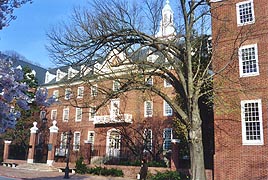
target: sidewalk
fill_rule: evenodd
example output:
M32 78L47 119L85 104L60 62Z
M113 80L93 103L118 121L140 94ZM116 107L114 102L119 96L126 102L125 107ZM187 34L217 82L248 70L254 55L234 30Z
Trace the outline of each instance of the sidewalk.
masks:
M64 172L46 171L29 170L23 169L15 168L0 166L0 176L11 177L11 178L26 179L42 180L49 179L64 179ZM76 180L80 179L89 180L131 180L130 178L114 177L97 176L87 175L70 174L72 173L69 174L70 179L74 179Z

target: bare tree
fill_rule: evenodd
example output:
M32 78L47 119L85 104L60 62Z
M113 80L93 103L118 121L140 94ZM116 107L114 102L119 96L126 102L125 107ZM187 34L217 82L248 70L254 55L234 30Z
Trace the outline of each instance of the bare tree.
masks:
M51 43L48 47L52 58L59 64L70 66L82 66L87 67L81 70L79 79L84 81L85 84L92 86L92 82L98 82L98 90L102 95L98 102L96 109L98 109L106 104L109 100L121 96L130 91L138 91L147 92L159 96L171 106L177 119L186 127L190 150L192 179L206 180L204 163L203 144L199 103L200 97L211 93L211 83L212 73L210 72L211 62L210 50L207 43L210 37L205 34L209 25L209 21L206 17L209 13L209 7L205 0L195 1L197 0L177 0L176 15L179 17L175 27L176 32L167 37L161 37L157 36L158 24L161 18L160 14L163 2L160 0L146 0L141 3L130 1L123 1L111 0L105 1L96 0L86 9L75 9L70 25L66 23L59 27L52 30L48 35ZM147 82L152 77L157 80L163 80L169 83L173 87L174 91L172 95L168 95L163 88L155 83L153 85ZM118 80L120 86L116 91L107 86L107 80ZM92 69L91 75L85 74L88 68ZM174 22L168 21L163 21L163 26ZM90 106L90 102L83 102L84 107ZM73 100L74 105L79 105ZM172 20L169 16L168 20Z

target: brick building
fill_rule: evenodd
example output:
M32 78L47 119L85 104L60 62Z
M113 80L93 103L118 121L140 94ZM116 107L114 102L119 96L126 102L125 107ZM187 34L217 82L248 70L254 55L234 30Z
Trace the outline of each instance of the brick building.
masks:
M107 59L103 59L101 63L90 66L62 67L48 70L45 77L45 82L42 86L48 89L49 95L53 95L57 100L52 106L47 109L47 117L50 123L55 119L59 128L56 151L55 155L59 157L65 155L66 150L67 136L66 132L72 130L73 136L71 143L72 145L72 154L77 157L81 155L85 158L88 151L88 145L89 143L93 152L91 162L101 161L108 157L129 158L134 156L128 153L132 153L142 156L150 154L148 158L153 159L164 158L165 154L171 149L171 141L173 138L172 126L173 115L172 108L158 96L147 92L135 91L131 91L115 98L110 99L105 102L103 92L108 91L115 92L120 91L121 82L125 78L124 73L130 71L131 67L119 68L116 65L117 61L125 59L125 55L114 50ZM173 22L173 14L168 0L163 9L163 16L171 19L163 19L161 23L161 27L157 37L161 38L170 37L175 31L172 23L165 25L164 21ZM156 84L163 89L166 94L172 95L173 89L169 83L160 79L152 77L145 77L145 83L152 86ZM121 78L117 80L112 80L106 75L113 72L122 73ZM147 61L154 61L159 57L156 55L151 55L147 57ZM129 152L126 148L129 144L136 149ZM96 108L103 102L106 104L96 111ZM100 73L97 68L102 66ZM85 82L84 77L88 78Z
M266 50L268 46L267 24L268 6L267 1L263 0L211 0L212 24L213 48L213 71L221 76L215 76L214 83L215 96L214 117L215 145L214 168L215 179L220 180L227 179L238 180L267 179L268 175L267 139L268 135L267 128L267 114L268 100L267 85L268 71Z

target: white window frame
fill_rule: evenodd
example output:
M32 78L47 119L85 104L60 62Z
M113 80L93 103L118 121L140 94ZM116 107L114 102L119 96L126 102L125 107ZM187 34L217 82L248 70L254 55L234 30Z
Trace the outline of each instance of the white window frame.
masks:
M52 111L51 109L51 120L54 121L52 120L57 120L57 109L53 109Z
M173 135L172 128L164 128L163 133L163 150L171 150L171 142L173 138Z
M76 108L76 112L75 121L78 122L82 121L82 115L83 113L82 108Z
M152 76L147 78L146 79L146 84L150 86L153 86L153 77Z
M241 110L242 134L242 141L243 145L263 145L264 143L263 134L263 130L262 113L262 106L261 99L256 99L258 100L245 100L241 101ZM247 133L250 131L247 131L246 123L254 123L252 122L259 122L258 127L259 125L259 133L260 139L250 140L247 137ZM258 104L258 113L254 113L254 111L250 112L252 113L246 113L250 116L251 116L251 119L253 119L253 121L248 121L246 122L246 119L245 104L256 103ZM258 118L258 121L253 118L251 115L255 115L255 119Z
M80 148L81 134L79 131L75 131L73 137L73 150L75 151L79 151ZM79 133L78 139L76 139L76 137Z
M93 106L89 108L89 121L94 121L94 117L97 115L96 110L96 106Z
M91 95L92 97L96 97L98 94L98 88L97 84L93 85L91 87Z
M113 91L118 91L120 87L120 81L118 80L114 80L113 83Z
M165 79L164 80L164 87L172 87L171 83L169 82Z
M65 91L65 97L63 97L67 100L69 100L71 98L72 94L71 88L66 88Z
M145 149L143 150L147 151L150 150L151 151L153 147L153 138L152 129L144 129L144 135L143 133L144 137L144 145ZM147 138L146 136L149 135L149 141L146 142Z
M111 99L110 114L111 119L113 119L119 116L120 112L120 99Z
M56 100L54 101L58 101L59 95L59 90L54 90L53 93L53 98Z
M239 54L239 67L240 77L244 77L255 76L259 75L259 71L258 56L258 51L257 44L253 44L249 45L241 46L239 49L238 56ZM242 51L246 49L251 49L249 48L254 48L255 54L255 59L250 60L252 61L256 61L256 72L252 72L246 73L243 72L243 63L244 61L242 59Z
M63 116L62 119L63 117L63 122L68 122L69 120L69 108L67 107L68 108L64 108L63 111ZM67 116L66 114L67 112ZM66 117L68 118L65 118Z
M93 150L94 149L95 135L95 131L88 131L88 135L87 140L88 143L91 143L91 149Z
M163 103L163 115L166 116L172 116L173 114L173 110L169 104L164 100Z
M83 98L84 94L84 88L85 87L81 86L77 88L77 98Z
M245 0L247 1L243 1L236 4L236 8L237 24L239 26L241 26L255 23L254 7L254 5L253 0ZM239 6L242 5L249 4L249 3L251 4L252 20L253 21L249 21L242 23L240 22L241 18L240 17L240 10Z
M145 101L144 104L144 117L152 117L153 115L153 102L151 101ZM151 108L149 110L148 103L150 103Z

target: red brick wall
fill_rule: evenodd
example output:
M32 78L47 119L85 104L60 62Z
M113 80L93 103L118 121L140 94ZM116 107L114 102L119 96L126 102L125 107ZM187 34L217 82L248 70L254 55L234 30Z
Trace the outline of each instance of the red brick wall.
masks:
M228 179L237 180L267 179L268 175L267 166L267 136L267 106L268 88L267 83L268 73L267 49L268 45L267 26L268 5L266 1L260 0L254 0L254 11L256 20L255 24L242 26L238 27L236 21L236 3L243 0L230 0L217 3L212 3L212 15L213 55L213 68L214 72L218 72L218 70L223 69L220 73L222 76L215 77L214 82L215 95L214 118L215 144L214 169L214 174L215 180L224 180ZM241 100L251 100L254 99L262 99L262 112L264 139L264 145L242 145L242 129L240 104ZM257 44L258 48L259 71L260 75L251 77L239 78L238 48L242 45L247 45L249 44ZM222 68L226 65L226 68Z

